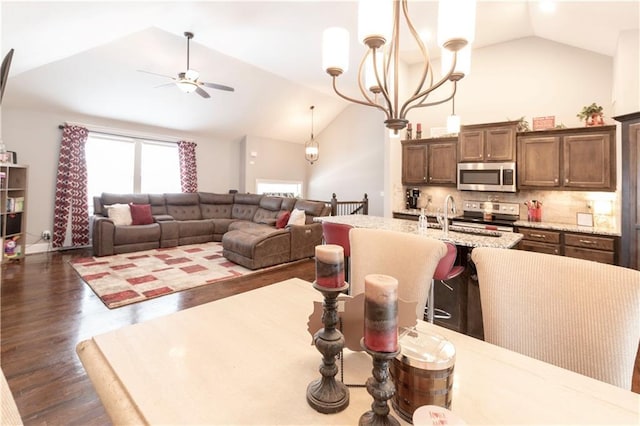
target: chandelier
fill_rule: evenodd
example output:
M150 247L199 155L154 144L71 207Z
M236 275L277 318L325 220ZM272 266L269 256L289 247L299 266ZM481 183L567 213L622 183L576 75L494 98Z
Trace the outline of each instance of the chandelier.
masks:
M310 107L311 113L311 135L310 140L305 143L305 159L311 164L318 160L319 156L319 147L318 142L314 139L313 126L313 112L315 107L313 105Z
M335 27L326 29L323 34L323 67L332 78L333 88L337 95L348 101L382 110L386 114L385 126L396 133L407 126L407 113L412 109L438 105L454 98L457 87L457 82L465 76L465 70L460 66L469 61L460 60L462 55L470 55L475 29L475 0L440 0L438 8L438 42L443 52L442 62L450 64L440 79L435 81L430 56L409 15L407 0L360 0L358 8L358 31L359 39L367 48L358 68L358 84L362 99L356 99L345 95L337 89L336 78L348 70L348 56L349 34L346 29ZM420 51L423 59L422 71L417 86L404 102L400 102L399 84L400 24L401 12L405 23ZM449 95L434 101L427 99L435 90L443 86L450 81L451 90Z

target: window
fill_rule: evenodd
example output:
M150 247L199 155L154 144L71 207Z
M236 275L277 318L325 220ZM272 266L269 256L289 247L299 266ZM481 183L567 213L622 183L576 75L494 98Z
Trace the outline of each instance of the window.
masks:
M94 132L89 132L85 148L88 179L88 202L91 215L93 207L93 196L99 195L103 192L126 193L160 193L181 192L179 157L177 144L131 138Z
M302 197L302 182L298 181L288 181L270 180L256 179L256 194L265 194L278 196L297 197Z

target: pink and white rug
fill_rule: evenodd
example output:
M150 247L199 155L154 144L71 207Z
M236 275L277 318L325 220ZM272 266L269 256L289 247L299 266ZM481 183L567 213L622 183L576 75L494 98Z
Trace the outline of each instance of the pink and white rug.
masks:
M181 246L173 248L159 249L102 257L77 258L70 261L71 266L110 309L141 301L257 272L231 262L222 256L222 244L218 242L211 243Z

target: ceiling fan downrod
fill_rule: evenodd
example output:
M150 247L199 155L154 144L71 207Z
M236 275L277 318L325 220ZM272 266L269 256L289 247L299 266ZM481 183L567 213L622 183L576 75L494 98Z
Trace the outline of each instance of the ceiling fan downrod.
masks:
M190 50L189 52L190 44L190 39L192 39L194 35L193 33L189 32L184 32L184 35L187 39L187 66L186 68L187 72L190 68L189 67L189 62Z

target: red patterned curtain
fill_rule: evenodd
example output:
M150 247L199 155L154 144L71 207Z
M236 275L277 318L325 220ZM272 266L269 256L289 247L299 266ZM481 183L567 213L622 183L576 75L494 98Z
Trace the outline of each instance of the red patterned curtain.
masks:
M197 192L197 186L196 151L197 144L193 142L183 141L179 141L178 144L180 166L181 186L182 192Z
M54 212L54 229L52 243L53 247L62 247L64 243L70 214L71 218L71 224L72 246L85 246L89 244L89 220L87 200L87 170L85 154L85 146L88 136L88 129L77 126L64 126L60 149L57 176Z

